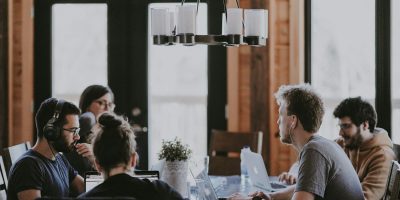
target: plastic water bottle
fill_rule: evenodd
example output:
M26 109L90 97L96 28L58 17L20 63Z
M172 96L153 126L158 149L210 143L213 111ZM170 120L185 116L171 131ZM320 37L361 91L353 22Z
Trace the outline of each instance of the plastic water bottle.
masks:
M250 152L250 150L249 146L244 146L241 150L240 156L241 160L240 164L241 174L241 179L244 179L248 178L248 172L244 159L244 152Z
M240 164L241 174L241 181L240 192L245 192L246 189L248 185L248 172L245 161L244 160L244 154L245 152L249 152L250 150L249 146L244 146L241 150L240 156L241 160Z

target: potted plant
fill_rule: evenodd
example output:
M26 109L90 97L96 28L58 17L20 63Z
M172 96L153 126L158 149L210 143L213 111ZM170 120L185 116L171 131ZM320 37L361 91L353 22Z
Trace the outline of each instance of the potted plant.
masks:
M177 190L183 196L187 196L187 184L188 164L187 160L191 157L192 152L187 145L183 145L181 141L177 138L171 141L167 141L163 140L162 143L161 150L159 154L159 160L165 160L164 168L161 175L161 179Z

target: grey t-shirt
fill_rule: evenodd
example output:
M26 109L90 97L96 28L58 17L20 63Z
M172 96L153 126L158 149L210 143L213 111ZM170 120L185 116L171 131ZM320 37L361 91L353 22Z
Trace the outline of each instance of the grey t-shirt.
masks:
M342 149L334 142L320 136L314 135L304 147L300 154L299 168L298 181L296 185L296 191L305 191L316 195L316 199L333 200L353 200L364 199L360 182L356 173L350 161Z

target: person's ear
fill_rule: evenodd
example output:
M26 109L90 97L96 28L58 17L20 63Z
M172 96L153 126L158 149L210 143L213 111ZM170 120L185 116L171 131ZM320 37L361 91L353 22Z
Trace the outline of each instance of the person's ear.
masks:
M95 159L95 167L98 172L102 172L103 170L103 169L100 165L97 159Z
M132 154L131 157L131 167L134 167L132 168L136 167L137 161L137 157L138 157L136 152Z
M363 130L365 130L369 129L369 123L370 122L366 121L364 122L363 123Z
M291 128L294 129L296 125L297 117L298 116L293 115L292 119Z

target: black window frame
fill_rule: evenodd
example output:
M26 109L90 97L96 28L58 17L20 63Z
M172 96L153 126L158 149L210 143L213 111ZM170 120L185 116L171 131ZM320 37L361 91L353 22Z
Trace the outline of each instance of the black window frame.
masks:
M377 126L383 128L388 131L390 138L392 134L391 130L392 119L391 86L391 78L390 74L391 68L391 12L390 8L391 0L375 0L375 74L375 87L376 91L375 98L375 107L378 118ZM305 7L304 5L305 13L305 62L305 82L311 83L311 72L312 68L311 57L311 44L312 40L311 33L311 18L312 14L311 10L312 4L312 0L305 0Z
M148 126L148 120L147 109L148 105L147 84L147 27L148 5L151 3L175 3L178 1L168 0L117 0L35 0L34 35L34 106L35 113L43 101L52 96L51 77L51 9L47 9L55 4L68 3L106 3L108 7L108 20L107 24L108 28L108 84L115 94L116 112L130 115L132 106L145 108L140 117L133 119L134 122L139 124L144 127ZM207 112L207 130L208 146L209 146L211 130L216 129L226 130L227 126L227 120L225 114L225 109L227 102L227 71L226 48L222 46L208 46L208 89ZM219 34L221 30L221 26L223 6L223 1L205 0L201 0L208 4L208 32L211 34ZM147 156L140 158L139 169L146 169L148 164L148 152L147 135L139 142L145 144L138 150ZM185 2L198 2L194 0L188 0ZM131 67L133 62L135 66L142 66L140 67ZM127 116L131 121L133 116Z

